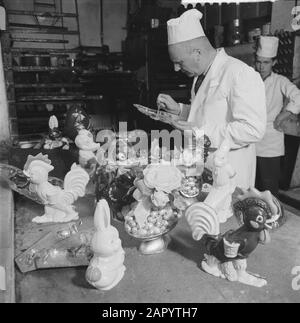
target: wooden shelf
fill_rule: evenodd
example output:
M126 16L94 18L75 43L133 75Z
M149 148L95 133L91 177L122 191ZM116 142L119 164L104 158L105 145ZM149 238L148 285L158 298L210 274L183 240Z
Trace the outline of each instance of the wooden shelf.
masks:
M13 23L15 24L10 24L10 30L15 33L24 34L43 34L64 35L77 35L80 33L77 31L71 31L66 28L51 26L45 26L33 25L21 24Z
M62 17L77 18L78 16L77 14L73 13L65 13L47 12L45 15L45 12L34 11L20 10L7 10L7 14L10 15L26 15L33 16L52 17Z
M15 87L19 89L22 88L76 88L74 87L78 88L83 87L82 84L76 83L35 83L29 84L31 83L25 84L20 83L18 84L8 84Z
M10 48L13 53L26 53L30 54L43 53L53 54L70 53L80 53L81 51L81 49L77 48L64 49L42 48L31 48L19 47Z
M52 3L40 0L34 1L34 7L23 10L17 6L12 10L6 10L10 37L7 41L5 52L9 57L4 68L5 72L8 76L7 91L9 91L9 97L11 137L42 131L48 122L49 113L46 109L46 104L53 104L55 108L53 112L61 118L67 104L83 104L88 100L98 100L100 96L86 96L83 86L74 71L76 68L67 64L43 66L24 66L25 64L16 64L21 56L39 56L75 58L76 54L81 53L81 47L79 17L77 0L73 1L75 8L68 13L58 9L56 1ZM68 39L73 39L78 37L78 47L73 49ZM70 18L75 18L71 27L64 23ZM31 76L29 82L22 77L27 73ZM60 79L53 79L52 76L64 76ZM36 76L40 76L41 83L37 82ZM44 25L41 17L46 19ZM64 87L64 93L59 92Z
M66 27L57 26L47 25L43 25L31 24L19 23L11 22L13 23L9 23L9 28L13 27L16 28L21 28L38 29L56 30L63 30L67 31L69 29Z
M102 99L102 95L65 95L63 96L36 96L20 97L18 98L18 102L22 102L29 101L33 102L36 101L40 102L52 100L55 101L59 101L78 100L93 100Z
M71 71L75 68L73 67L61 67L43 66L14 66L10 68L16 72L41 72L62 71Z
M39 2L35 1L34 5L36 6L43 7L51 8L55 8L56 6L55 4L49 3Z
M87 98L86 97L84 94L76 94L72 93L63 95L58 93L52 94L47 93L49 94L47 95L34 95L36 94L28 95L18 96L17 102L28 102L41 101L56 100L61 101L70 100L74 99L74 100Z
M17 106L32 104L37 104L44 103L42 104L50 103L54 104L65 103L73 103L74 101L79 102L84 102L94 100L102 100L103 96L101 95L87 95L69 96L65 95L67 96L28 96L18 97L17 101L14 104ZM10 103L13 104L13 102Z
M68 40L56 39L40 39L28 38L12 37L12 41L17 42L27 42L44 43L55 43L66 44L70 42Z
M38 139L36 140L41 140L49 133L46 131L43 132L31 134L27 134L19 135L18 137L18 141L27 140Z
M75 31L68 31L50 30L34 30L28 31L30 30L21 30L23 29L18 30L16 29L12 31L14 31L17 33L22 34L26 34L26 35L30 34L41 35L39 34L58 35L68 35L72 36L73 35L75 36L79 35L79 32Z

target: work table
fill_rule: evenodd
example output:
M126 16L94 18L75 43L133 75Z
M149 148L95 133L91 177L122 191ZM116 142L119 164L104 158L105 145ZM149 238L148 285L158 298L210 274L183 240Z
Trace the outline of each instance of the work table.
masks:
M98 291L88 284L85 278L87 266L64 268L43 269L22 273L14 260L19 254L28 248L58 224L36 224L31 222L33 217L43 215L43 206L15 193L13 198L13 194L5 182L0 181L0 201L1 205L0 220L0 265L5 267L7 291L0 291L0 303L20 302L31 303L48 302L52 303L63 302L88 303L164 303L243 302L300 302L299 291L293 290L292 281L296 287L300 284L300 277L297 286L297 274L292 274L292 269L300 266L300 217L286 209L287 221L281 228L271 232L271 244L259 246L248 260L249 271L259 274L267 279L268 285L262 288L257 288L230 282L210 276L198 268L204 256L204 249L202 243L193 240L185 218L181 218L176 227L169 233L171 240L167 250L162 253L154 255L143 255L137 250L140 242L126 233L122 222L112 220L112 225L118 229L125 253L125 260L126 272L119 284L110 291ZM83 222L93 227L93 216L95 205L95 196L89 195L78 200L75 204ZM233 217L220 227L222 232L238 227L237 220Z
M216 302L299 302L299 291L293 291L291 270L295 266L300 266L300 218L286 210L288 219L287 223L277 231L271 233L272 242L268 245L260 245L251 256L248 261L249 272L257 273L267 278L268 285L260 289L215 278L203 272L199 267L204 252L202 244L193 240L186 221L183 217L170 234L172 238L167 250L160 254L154 255L141 255L137 249L139 242L125 232L123 223L113 220L112 223L119 231L125 253L125 260L126 272L120 283L110 291L105 292L96 290L86 282L85 277L86 266L71 268L43 269L22 274L16 267L16 301L33 303L44 302L106 303L158 303L167 302L174 303L185 302L189 303ZM49 229L49 225L43 225L39 226L30 222L34 216L41 215L43 211L42 206L19 196L16 199L16 219L15 230L17 239L24 237L28 228L37 235L42 235L44 229ZM86 197L76 201L81 217L87 217L92 221L95 200L91 197ZM222 232L231 228L238 227L235 218L231 218L221 229ZM17 255L22 244L20 240L15 243ZM27 241L31 238L27 234Z

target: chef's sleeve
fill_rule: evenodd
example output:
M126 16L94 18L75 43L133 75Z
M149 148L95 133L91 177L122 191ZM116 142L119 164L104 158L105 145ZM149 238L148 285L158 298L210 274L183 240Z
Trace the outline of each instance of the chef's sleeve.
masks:
M286 107L285 106L285 110L292 112L294 114L299 114L300 112L300 91L297 86L290 81L285 77L281 77L281 90L283 95L288 99L288 103Z
M179 120L186 121L187 121L188 117L190 112L191 106L187 104L179 103L180 109Z

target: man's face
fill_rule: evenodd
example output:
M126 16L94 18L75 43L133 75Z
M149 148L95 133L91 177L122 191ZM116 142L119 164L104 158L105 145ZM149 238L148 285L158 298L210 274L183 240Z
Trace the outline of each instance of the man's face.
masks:
M180 70L189 77L194 77L200 75L204 73L206 69L205 64L205 60L201 58L201 54L199 50L195 50L190 53L187 48L181 44L175 44L169 46L169 55L171 60L174 64L175 72Z
M271 58L268 58L260 56L256 56L255 64L256 72L257 70L260 74L263 80L264 80L271 74L273 66L275 65L275 61Z

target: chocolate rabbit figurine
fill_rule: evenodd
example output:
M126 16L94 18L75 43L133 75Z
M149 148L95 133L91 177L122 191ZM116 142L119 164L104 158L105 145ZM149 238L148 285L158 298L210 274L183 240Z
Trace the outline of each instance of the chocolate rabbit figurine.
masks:
M124 265L125 252L123 250L117 229L110 224L110 210L106 200L102 199L97 204L94 216L94 223L96 230L92 238L91 245L92 250L94 253L86 272L86 278L89 283L100 290L110 290L119 283L123 276L126 269Z

